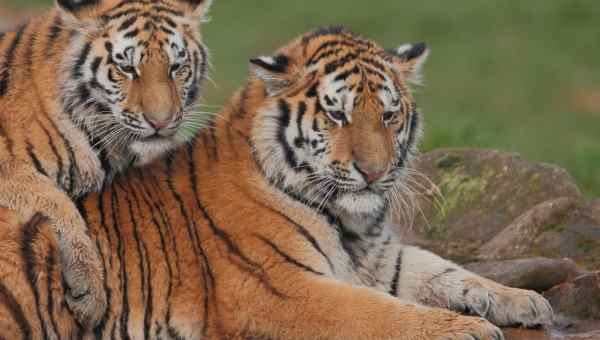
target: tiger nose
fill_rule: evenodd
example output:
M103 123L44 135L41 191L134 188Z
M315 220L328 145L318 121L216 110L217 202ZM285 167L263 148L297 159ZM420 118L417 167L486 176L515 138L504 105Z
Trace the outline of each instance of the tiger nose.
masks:
M369 166L362 165L359 163L355 162L354 165L356 169L365 179L368 184L371 184L375 182L381 178L386 174L386 170L376 170L372 168Z
M168 114L164 115L160 114L145 114L146 121L155 129L158 130L164 129L168 127L172 120L173 115Z

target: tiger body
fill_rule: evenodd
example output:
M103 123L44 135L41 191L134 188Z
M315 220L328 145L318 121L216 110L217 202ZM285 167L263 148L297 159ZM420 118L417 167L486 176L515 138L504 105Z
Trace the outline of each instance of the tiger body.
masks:
M207 71L207 55L196 26L209 1L122 1L116 0L86 1L61 0L46 15L32 19L12 32L0 33L0 205L17 213L17 220L25 221L39 212L48 218L59 241L60 255L57 260L64 265L65 278L69 286L69 305L82 324L94 325L105 307L106 299L101 285L102 275L100 261L76 206L76 200L86 193L98 191L102 184L133 164L144 164L185 143L192 136L186 136L182 130L198 123L191 112L200 90L200 83ZM10 221L12 212L0 214L0 220ZM181 65L173 72L172 65Z
M482 317L464 316L447 309L480 315L499 325L547 323L553 314L546 301L536 293L508 288L475 275L428 252L401 244L386 222L392 202L393 185L405 178L419 135L419 115L406 82L414 80L427 52L423 45L409 45L388 53L369 41L339 29L326 29L308 33L272 56L252 60L253 75L245 88L234 96L210 129L204 130L188 147L146 168L129 171L99 193L89 195L81 207L103 262L108 309L90 338L115 339L503 339L501 331ZM60 269L54 263L56 246L40 218L3 235L0 246L0 338L75 338L85 336L64 308Z

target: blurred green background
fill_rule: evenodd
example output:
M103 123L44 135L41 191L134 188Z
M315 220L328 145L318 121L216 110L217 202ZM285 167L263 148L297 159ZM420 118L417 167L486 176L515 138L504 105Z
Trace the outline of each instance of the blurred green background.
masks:
M425 151L440 147L482 147L518 152L528 159L561 165L571 172L587 195L600 197L600 0L472 0L448 1L430 0L410 1L388 0L355 1L329 0L217 0L210 15L212 20L203 27L205 41L212 51L214 85L210 85L204 100L206 104L221 105L247 76L247 59L251 56L269 53L300 33L322 25L341 24L387 47L394 47L406 42L426 41L433 50L426 72L426 86L417 90L418 101L426 117ZM36 6L49 6L52 0L1 0L5 7L32 9Z

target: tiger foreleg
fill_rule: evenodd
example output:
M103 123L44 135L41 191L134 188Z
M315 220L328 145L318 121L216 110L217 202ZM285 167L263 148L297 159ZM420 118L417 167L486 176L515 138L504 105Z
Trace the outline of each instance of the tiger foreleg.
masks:
M465 340L469 339L494 340L504 339L498 328L482 318L460 315L444 309L433 308L403 302L386 294L370 288L354 286L329 278L312 276L308 273L300 273L290 280L291 284L283 293L286 297L282 298L270 295L275 301L268 301L269 295L260 294L247 295L242 297L250 308L245 313L251 321L248 322L256 333L284 339L332 339L349 340L390 339L420 339L425 340L440 339Z
M103 270L97 251L87 233L86 224L71 199L63 192L56 187L53 182L37 173L27 164L12 163L0 165L0 205L17 213L19 223L27 221L36 213L40 213L47 218L60 247L62 272L68 288L66 302L76 318L85 328L92 328L100 321L106 309L106 296L103 287ZM0 227L7 227L8 223L14 223L15 219L13 213L6 210L0 210Z
M551 324L553 317L553 311L548 302L540 295L532 291L507 287L472 273L427 251L414 247L402 247L398 253L400 257L397 262L396 287L396 293L398 297L432 306L441 307L465 313L483 317L500 326L509 326L520 325L529 326Z

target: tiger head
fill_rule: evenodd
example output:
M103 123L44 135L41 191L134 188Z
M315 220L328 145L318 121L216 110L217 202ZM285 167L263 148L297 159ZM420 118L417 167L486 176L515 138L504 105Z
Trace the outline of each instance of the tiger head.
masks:
M202 117L192 111L200 90L201 82L207 75L208 55L207 50L201 42L198 27L209 7L211 0L56 0L59 13L58 19L73 32L63 63L60 78L64 108L78 125L85 128L95 147L110 153L127 153L140 164L147 162L191 138Z
M384 50L372 42L339 28L328 28L312 32L296 40L270 57L254 58L250 63L254 76L251 82L258 85L266 98L258 106L252 134L258 162L266 176L283 190L316 207L326 207L332 212L369 215L386 210L416 151L421 129L420 118L408 83L420 83L420 71L429 51L423 43L402 46L393 50Z

